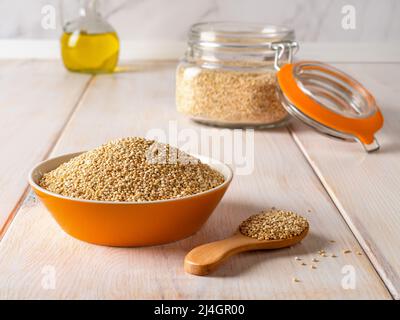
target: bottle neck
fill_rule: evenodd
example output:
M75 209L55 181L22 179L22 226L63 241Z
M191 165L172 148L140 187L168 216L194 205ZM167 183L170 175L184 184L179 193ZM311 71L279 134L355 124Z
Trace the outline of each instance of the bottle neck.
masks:
M68 21L66 21L63 27L63 31L66 33L76 33L99 34L115 32L113 28L102 16L99 11L98 4L98 0L80 0L79 5L79 15Z
M80 15L86 17L94 17L98 15L99 15L98 8L98 1L96 0L81 0L80 11Z

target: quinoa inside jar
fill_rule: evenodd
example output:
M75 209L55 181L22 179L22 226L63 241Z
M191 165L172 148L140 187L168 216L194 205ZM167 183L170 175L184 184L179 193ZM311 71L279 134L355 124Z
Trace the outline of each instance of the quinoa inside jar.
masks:
M193 25L189 33L188 47L185 56L178 65L176 77L176 103L178 111L189 116L194 120L202 123L227 127L275 127L285 124L289 118L276 93L276 58L282 63L291 59L287 50L279 57L275 48L277 44L295 44L294 31L286 27L270 26L255 24L229 23L202 23Z

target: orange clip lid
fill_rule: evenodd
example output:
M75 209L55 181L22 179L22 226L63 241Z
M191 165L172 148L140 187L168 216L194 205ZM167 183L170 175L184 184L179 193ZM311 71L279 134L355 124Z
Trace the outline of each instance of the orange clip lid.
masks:
M383 126L383 117L372 95L357 81L343 72L329 65L314 61L301 61L299 62L286 64L278 71L277 76L279 86L278 91L285 107L289 113L322 132L338 138L357 140L361 142L367 151L374 151L378 149L379 145L374 137L375 132Z

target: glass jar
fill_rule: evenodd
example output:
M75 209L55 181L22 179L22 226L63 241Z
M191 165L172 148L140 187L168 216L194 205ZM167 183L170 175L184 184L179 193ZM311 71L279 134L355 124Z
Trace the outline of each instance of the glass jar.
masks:
M193 25L189 33L188 46L185 56L178 65L176 77L176 103L178 111L189 116L194 120L202 123L226 127L276 127L285 124L290 116L282 105L276 93L276 74L278 65L290 62L297 45L294 32L291 28L254 24L230 23L218 22L216 23L202 23Z
M64 0L62 14L64 22L63 27L63 33L61 39L61 50L63 62L66 68L71 71L93 73L104 73L113 72L117 65L119 53L119 39L114 29L99 13L97 0L79 0L79 2L68 1Z

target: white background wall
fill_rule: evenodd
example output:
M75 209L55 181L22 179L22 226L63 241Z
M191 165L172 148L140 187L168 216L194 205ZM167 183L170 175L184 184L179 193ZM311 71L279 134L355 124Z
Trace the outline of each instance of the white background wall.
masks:
M186 32L191 24L200 21L219 20L250 21L289 25L294 27L300 40L310 42L352 41L375 42L400 41L400 0L395 0L100 0L102 11L116 28L122 39L146 41L175 41L184 40ZM58 37L60 30L44 30L40 23L42 17L41 8L47 4L54 5L58 11L61 3L70 8L80 0L0 0L0 38L54 38ZM356 10L356 30L344 30L340 24L343 16L341 12L343 5L353 5Z
M396 49L391 54L392 60L400 51L400 0L100 0L101 11L115 28L122 40L138 50L144 47L157 49L157 44L183 44L186 38L186 34L191 24L202 21L215 21L220 20L258 22L291 26L295 28L300 43L333 44L347 45L362 44L365 50L373 50L379 54L381 44ZM61 33L60 9L64 8L63 12L68 13L78 4L80 0L0 0L0 57L7 50L15 49L9 42L15 39L54 40L51 48L55 53L55 41ZM44 29L41 24L43 17L41 11L44 5L53 5L57 12L56 29ZM342 26L343 13L342 8L347 5L354 5L356 16L356 29L345 30ZM35 46L31 45L31 52L35 51ZM25 47L22 47L22 53L26 53ZM385 47L382 51L389 50Z

